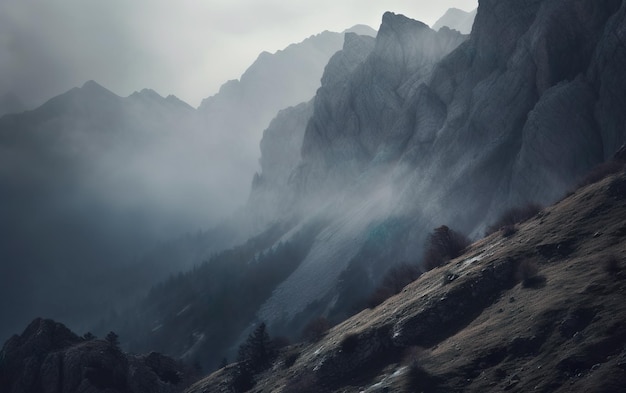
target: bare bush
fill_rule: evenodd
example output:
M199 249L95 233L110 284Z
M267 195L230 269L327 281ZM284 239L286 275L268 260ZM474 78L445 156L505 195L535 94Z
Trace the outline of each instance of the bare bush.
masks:
M381 283L370 296L367 301L368 308L374 308L392 296L401 292L404 287L418 278L421 273L417 266L406 264L403 263L390 268L385 275Z
M619 259L614 255L609 255L604 261L604 269L609 275L614 276L618 275L622 270L622 268Z
M487 236L498 231L502 228L504 229L503 236L505 232L510 234L507 237L515 233L515 225L526 221L538 214L542 207L536 203L529 203L523 206L511 208L503 212L495 222L487 228L485 235Z
M328 331L332 326L328 319L322 316L313 319L307 323L302 332L302 338L307 341L312 342L316 342L320 340Z
M516 273L517 280L522 282L523 287L528 288L536 288L541 286L546 282L545 277L539 275L539 268L537 262L533 260L523 260L518 266Z
M578 188L586 186L592 184L596 183L607 177L611 175L619 172L624 169L624 163L616 160L611 160L602 163L592 168L583 178L578 184Z
M435 229L429 237L423 260L422 265L425 270L430 270L443 265L452 259L462 255L464 251L471 243L469 239L464 235L451 229L444 225Z

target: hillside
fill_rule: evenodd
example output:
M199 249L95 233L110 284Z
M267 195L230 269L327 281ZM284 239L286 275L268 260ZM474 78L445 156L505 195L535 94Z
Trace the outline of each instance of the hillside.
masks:
M576 391L617 392L626 385L626 225L626 173L623 166L619 173L582 188L524 223L517 225L513 234L499 231L475 243L460 257L441 267L424 274L400 293L373 309L367 309L331 329L317 342L292 346L282 350L270 369L256 376L255 392L374 392L395 391L464 392L513 391L567 392ZM187 393L227 392L234 365L215 373L188 389Z

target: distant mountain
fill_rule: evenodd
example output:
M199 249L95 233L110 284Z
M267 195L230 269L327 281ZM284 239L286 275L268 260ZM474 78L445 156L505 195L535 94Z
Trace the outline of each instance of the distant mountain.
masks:
M0 262L0 312L14 316L0 322L0 336L4 337L35 316L62 318L74 328L92 326L95 321L114 312L114 306L142 294L156 281L201 262L215 252L243 241L254 232L250 217L233 211L244 206L249 195L250 180L257 169L262 132L279 110L311 99L320 83L323 66L343 46L344 34L325 32L273 54L263 53L239 81L228 82L218 94L210 98L197 110L173 96L163 97L149 88L122 98L92 81L58 96L34 110L9 114L0 119ZM355 26L354 30L376 34L366 26Z
M477 9L469 12L454 8L449 8L446 12L440 19L438 19L432 27L433 30L437 31L445 26L451 29L457 30L463 34L468 34L471 32L473 23L477 13Z
M319 87L323 71L331 56L342 48L344 40L344 33L355 31L360 34L375 35L376 31L366 26L358 25L341 33L325 32L312 36L297 44L293 44L273 54L263 52L238 80L232 80L224 84L216 95L203 100L198 110L203 119L204 126L211 136L213 144L225 147L213 154L224 154L220 157L221 171L231 175L225 186L229 188L226 193L231 201L243 207L249 193L250 179L259 169L259 145L263 132L280 110L311 100ZM237 154L232 154L231 148L236 147Z

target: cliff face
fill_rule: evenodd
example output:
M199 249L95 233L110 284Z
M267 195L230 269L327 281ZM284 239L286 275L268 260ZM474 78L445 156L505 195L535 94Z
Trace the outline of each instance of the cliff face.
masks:
M462 37L445 30L435 33L423 26L419 32L408 33L407 27L419 25L388 13L383 20L375 50L366 63L349 76L350 82L340 87L323 86L316 98L316 109L304 138L302 171L300 185L304 194L339 188L382 162L392 162L398 182L402 182L405 195L400 202L424 211L420 206L436 201L440 211L451 210L460 202L459 195L472 198L473 212L461 217L462 230L479 234L483 227L482 217L490 218L505 206L531 200L547 203L554 200L592 166L612 155L625 139L624 114L616 108L623 104L624 94L618 93L625 82L623 72L616 71L623 65L624 49L619 38L624 35L624 7L621 1L595 1L481 2L471 38L447 57L442 58L462 41ZM446 221L452 217L436 214L427 218Z
M410 131L393 126L403 119L403 106L414 89L428 77L434 65L464 41L465 37L448 29L436 33L420 22L414 21L403 16L386 13L383 18L373 51L361 65L344 77L326 76L322 79L322 86L315 97L315 112L306 130L302 150L303 159L297 177L299 197L306 199L310 194L328 195L343 187L346 183L358 177L380 153L383 160L397 159L401 146L406 140ZM333 68L328 68L327 73L333 72Z
M623 44L625 3L618 1L545 0L541 1L481 1L470 39L444 28L436 33L420 23L389 13L384 16L373 52L344 79L328 77L316 94L314 111L303 139L302 160L291 179L296 211L328 214L332 219L298 269L279 286L259 312L259 319L271 321L292 317L314 303L322 314L336 304L340 274L358 257L373 229L384 220L396 217L410 217L411 222L406 229L414 238L413 258L419 258L427 232L444 223L476 238L507 207L533 202L549 204L567 192L589 168L611 156L626 139L623 105L626 90L614 86L624 86L625 48Z

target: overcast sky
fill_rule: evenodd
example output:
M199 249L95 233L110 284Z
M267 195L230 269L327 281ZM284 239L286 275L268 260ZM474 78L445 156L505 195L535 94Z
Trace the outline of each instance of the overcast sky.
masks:
M478 6L476 0L182 0L0 0L0 96L9 92L15 93L31 108L54 96L92 79L123 97L143 88L152 88L162 95L173 94L195 106L204 98L216 93L222 83L230 79L237 79L262 51L273 52L325 30L341 31L356 24L366 24L377 29L384 11L400 13L431 25L451 6L470 11Z

